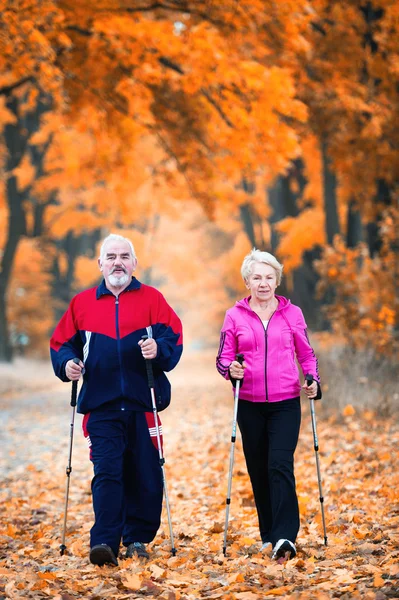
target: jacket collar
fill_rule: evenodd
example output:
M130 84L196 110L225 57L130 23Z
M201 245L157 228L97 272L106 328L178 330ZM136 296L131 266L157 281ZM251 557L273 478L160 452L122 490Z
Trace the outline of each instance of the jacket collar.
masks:
M280 311L290 306L291 304L290 300L284 297L276 294L275 296L278 301L278 306L275 311ZM249 299L250 301L251 296L247 296L249 297L244 298L236 303L236 306L240 307L252 312L252 310L249 304Z
M97 288L96 293L96 299L99 299L101 296L106 295L114 295L106 286L105 280L103 279L101 283ZM132 277L132 279L129 285L124 289L122 293L133 290L138 290L141 286L141 282L134 277Z

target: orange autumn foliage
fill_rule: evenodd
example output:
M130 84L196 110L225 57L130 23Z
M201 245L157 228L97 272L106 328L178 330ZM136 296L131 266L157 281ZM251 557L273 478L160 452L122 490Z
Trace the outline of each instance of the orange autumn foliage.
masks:
M25 239L21 244L18 250L14 266L12 281L9 292L9 312L12 325L11 333L14 344L19 352L25 352L27 347L30 351L46 355L48 351L48 333L53 323L53 314L46 299L51 297L50 275L46 268L46 259L44 259L36 240Z
M347 248L340 237L336 239L333 247L326 248L321 260L317 262L317 268L321 276L319 291L323 295L331 286L334 291L334 300L326 309L333 314L332 325L335 332L343 336L354 348L374 348L377 353L385 354L394 358L397 354L399 347L399 308L397 303L399 274L397 255L399 224L399 211L393 208L385 210L381 224L383 244L379 256L370 257L367 247L363 244L354 249Z
M15 176L19 192L25 193L23 208L27 226L23 236L43 235L45 248L60 245L66 234L121 228L149 233L153 214L173 218L170 200L178 199L189 212L188 199L195 198L220 227L236 255L216 261L221 270L221 281L230 297L237 292L236 278L239 250L247 246L237 227L239 210L247 203L254 212L256 236L265 246L271 242L271 207L264 191L278 176L290 174L294 160L302 160L307 183L297 203L298 215L281 220L274 230L281 236L278 250L289 274L301 264L305 253L326 242L321 150L325 146L338 186L338 218L344 232L349 201L358 203L364 226L383 210L374 197L380 179L392 190L399 167L398 146L397 58L399 33L396 1L379 0L367 8L354 1L296 0L275 3L271 0L209 2L205 0L159 2L114 0L58 2L33 0L0 1L0 19L3 33L0 39L0 132L17 119L7 100L16 100L23 134L23 119L38 110L43 94L51 100L13 173L4 171L8 150L0 139L0 167L5 181ZM5 223L12 209L5 187L0 190L0 220ZM385 307L376 320L386 332L391 331ZM245 178L255 187L252 193L244 192L240 183ZM39 235L34 222L38 212L43 215ZM0 240L3 250L8 239L4 230ZM43 164L39 169L35 157L42 152Z
M393 0L382 0L366 6L353 2L313 0L311 4L313 13L312 26L307 32L307 50L296 55L298 61L296 71L297 76L298 94L310 111L308 125L321 142L327 142L335 170L339 174L343 195L347 201L353 198L359 201L365 216L369 218L375 216L374 196L378 179L383 179L392 184L399 169L399 157L396 149L399 138L398 118L399 114L396 85L398 70L397 58L399 49L398 38L399 28L397 3Z

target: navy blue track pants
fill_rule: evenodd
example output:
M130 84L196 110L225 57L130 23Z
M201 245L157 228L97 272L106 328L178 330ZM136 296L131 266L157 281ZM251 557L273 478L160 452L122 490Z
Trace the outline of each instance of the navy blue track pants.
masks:
M237 418L242 438L244 454L252 486L258 515L261 538L263 542L271 542L274 546L279 539L286 539L295 542L300 527L299 512L294 472L294 454L297 444L300 429L301 415L300 398L271 403L267 402L257 403L243 400L239 401Z
M160 525L163 493L162 469L160 465L153 413L138 412L130 410L111 410L99 409L85 415L83 422L83 430L90 447L90 458L93 463L94 475L92 482L92 494L95 522L91 530L90 546L101 544L109 545L117 557L121 538L124 546L136 541L146 543L153 540Z

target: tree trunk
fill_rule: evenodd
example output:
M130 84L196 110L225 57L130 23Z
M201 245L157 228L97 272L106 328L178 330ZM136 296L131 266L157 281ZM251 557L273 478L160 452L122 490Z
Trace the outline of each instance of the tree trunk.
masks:
M245 232L252 247L257 247L255 236L255 231L254 224L253 213L250 203L240 205L240 212L241 220L243 224Z
M263 239L257 239L255 225L260 223L260 220L255 208L251 205L250 201L241 205L240 206L240 215L244 230L252 247L261 247L263 243ZM253 195L255 189L255 185L243 176L241 183L242 188L248 196Z
M57 242L57 253L54 259L51 273L52 277L52 296L56 299L56 303L54 311L56 323L61 318L73 296L78 291L75 286L75 279L76 261L79 256L85 255L94 258L96 245L100 240L102 234L101 229L96 229L91 232L84 233L76 235L70 230L63 239ZM61 252L66 255L68 264L66 271L62 272L59 262L59 255ZM101 275L99 271L98 276L100 281ZM51 240L47 242L53 244Z
M12 348L7 313L7 295L15 258L20 240L27 234L26 225L26 208L23 204L28 200L30 192L29 188L22 191L18 191L18 184L16 176L12 174L14 169L20 165L29 147L29 138L39 129L41 115L49 108L40 100L33 111L21 114L18 99L11 92L6 103L7 108L12 112L16 119L15 123L8 123L4 129L4 139L7 150L7 155L5 171L8 175L6 189L6 194L8 209L8 224L5 244L0 267L0 361L12 361Z
M6 290L0 276L0 362L11 362L12 358L12 350L10 342L10 338L8 326L7 313L6 294Z
M328 153L327 143L323 140L322 145L323 177L324 203L327 241L329 245L332 245L335 235L340 233L340 230L337 207L337 193L336 195L337 183L335 174L331 168L331 162Z
M16 177L11 175L7 178L6 195L8 207L8 222L5 245L1 261L0 280L0 361L10 362L12 358L12 349L7 312L7 295L17 248L21 238L26 233L26 223L23 203L26 195L18 190ZM19 118L18 103L16 99L12 97L7 102L7 107L17 118L16 123L7 124L4 129L4 138L8 153L5 170L8 174L19 165L25 153L28 138L26 134L21 132L23 124Z
M278 289L278 294L287 296L302 309L308 324L311 328L319 329L325 327L325 320L322 316L320 309L320 303L315 297L315 292L318 276L313 267L313 261L320 256L320 248L315 248L310 251L304 253L302 265L292 273L293 286L289 286L284 278L281 285ZM304 175L304 166L302 160L298 159L294 163L290 171L286 176L278 178L273 187L268 190L269 202L272 212L270 219L271 229L271 246L270 250L274 255L278 249L279 235L274 225L288 216L293 217L297 216L299 212L297 201L303 194L306 183L306 179Z
M356 247L363 239L363 227L362 223L361 214L358 206L355 201L351 200L348 207L347 220L347 247L352 248Z
M297 204L298 198L302 196L304 188L306 184L306 180L303 174L303 162L298 158L293 164L289 172L286 176L280 176L272 187L268 191L269 204L272 209L272 214L269 220L271 227L271 252L275 254L279 241L279 235L273 225L278 222L287 217L296 217L299 212ZM294 187L297 188L294 192Z

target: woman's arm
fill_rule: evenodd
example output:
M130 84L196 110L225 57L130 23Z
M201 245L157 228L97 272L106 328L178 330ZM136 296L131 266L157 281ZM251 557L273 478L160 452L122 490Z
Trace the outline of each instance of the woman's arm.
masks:
M218 354L216 360L216 367L218 371L225 379L229 380L230 378L229 368L231 364L235 359L237 352L237 339L236 339L234 323L232 319L228 313L226 313L220 336L220 342Z
M307 326L302 312L298 307L298 315L295 327L293 327L293 333L296 356L302 370L304 376L307 374L311 374L316 381L320 384L320 378L318 368L318 361L314 351L310 343L307 332Z

